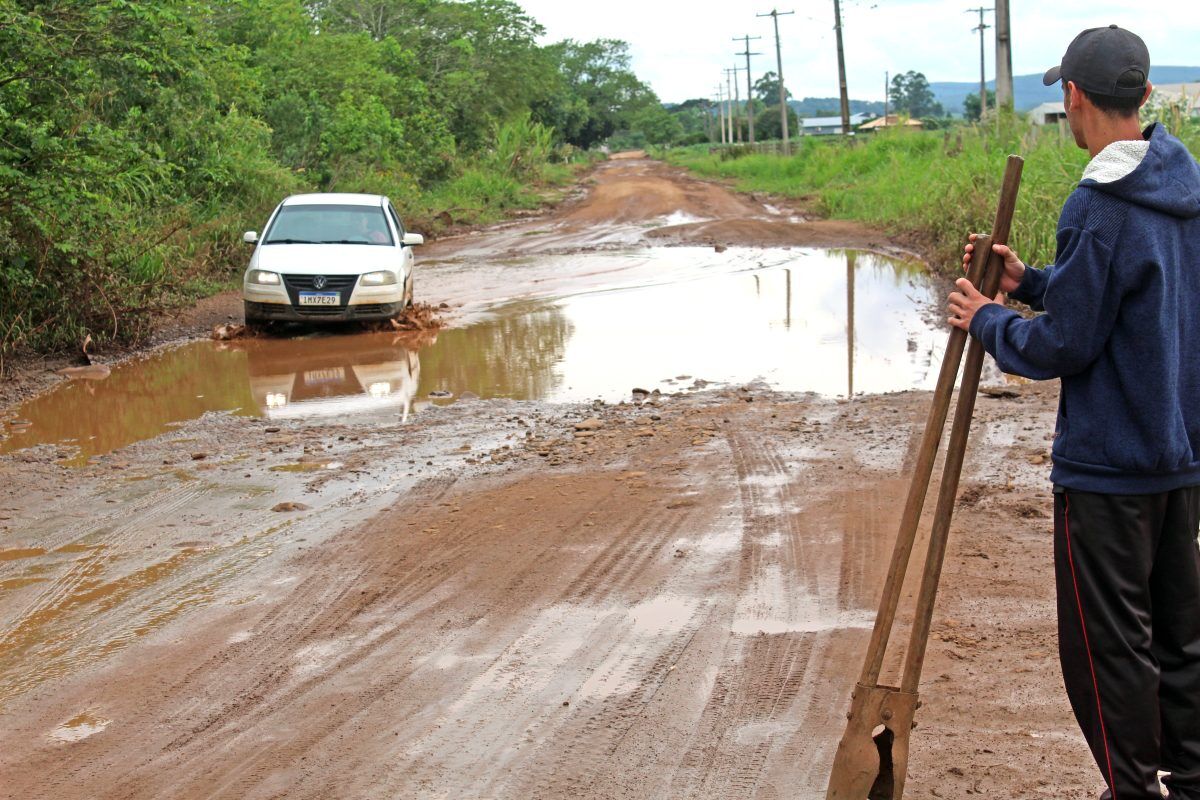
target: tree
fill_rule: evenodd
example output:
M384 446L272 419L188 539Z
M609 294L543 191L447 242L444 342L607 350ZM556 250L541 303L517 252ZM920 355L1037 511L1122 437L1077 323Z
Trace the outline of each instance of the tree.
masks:
M909 71L902 74L895 75L892 79L889 93L892 106L896 111L904 113L913 118L918 118L944 115L944 110L941 104L936 101L925 76L921 72Z
M568 40L549 46L547 50L549 57L557 64L558 80L553 92L533 103L534 116L537 121L555 128L563 141L585 149L600 143L619 130L629 130L631 120L641 111L654 106L662 107L655 93L633 73L627 43L616 40L603 39L584 43ZM652 117L642 116L647 122Z
M779 105L768 108L756 115L756 130L763 140L782 139L781 117ZM789 133L794 136L800 127L796 113L789 109L788 114Z
M976 121L980 119L981 115L980 98L978 93L972 93L967 95L963 103L964 113L965 119ZM987 90L987 100L989 109L996 109L996 97L995 92L991 90Z
M779 99L780 82L777 74L773 71L769 71L762 76L753 86L754 95L757 100L765 105L774 104L778 107ZM790 99L793 95L785 87L786 98Z

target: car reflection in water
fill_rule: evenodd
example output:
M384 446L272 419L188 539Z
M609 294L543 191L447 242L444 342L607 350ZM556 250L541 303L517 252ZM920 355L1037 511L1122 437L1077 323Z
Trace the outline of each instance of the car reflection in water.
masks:
M412 411L420 377L420 363L417 346L410 338L388 334L362 334L345 336L314 336L295 339L261 339L229 343L231 347L245 349L251 394L263 415L270 419L289 419L357 414L399 410L403 421L407 421Z

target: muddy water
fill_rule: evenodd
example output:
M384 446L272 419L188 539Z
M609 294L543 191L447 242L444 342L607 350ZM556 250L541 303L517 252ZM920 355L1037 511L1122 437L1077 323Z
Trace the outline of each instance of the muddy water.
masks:
M578 254L484 265L449 263L429 268L476 278L475 296L503 297L506 285L524 285L523 298L491 303L468 296L463 327L447 330L428 343L393 334L292 331L266 338L227 343L197 342L115 368L105 381L74 381L25 405L7 425L0 452L51 444L72 464L150 437L211 411L278 419L321 418L332 420L366 414L406 419L430 402L449 402L464 396L560 401L627 398L634 387L667 393L696 386L696 381L739 384L761 378L777 389L839 396L932 386L945 335L931 322L939 293L920 265L860 252L687 248L654 248L635 252Z

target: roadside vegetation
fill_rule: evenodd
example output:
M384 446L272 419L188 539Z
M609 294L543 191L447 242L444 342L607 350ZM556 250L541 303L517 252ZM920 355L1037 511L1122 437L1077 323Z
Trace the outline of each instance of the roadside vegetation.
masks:
M183 0L32 3L0 0L0 275L0 371L13 352L69 350L90 334L97 343L145 339L154 313L234 283L248 255L239 234L261 227L274 204L288 194L306 191L357 191L388 194L414 230L432 234L451 226L483 222L544 202L548 187L568 182L574 165L592 160L591 150L619 131L659 124L668 116L653 92L632 73L625 43L609 40L539 45L542 28L510 0Z
M731 179L738 189L804 199L818 212L830 217L862 221L914 242L942 271L956 272L966 232L989 229L1006 158L1012 152L1026 159L1011 243L1027 262L1041 265L1054 259L1056 223L1062 203L1077 183L1089 158L1070 137L1061 135L1057 126L1038 127L1010 114L1000 124L964 125L941 131L894 130L844 140L839 137L805 137L794 143L791 157L755 153L743 148L680 147L665 153L668 161L704 176ZM1168 108L1151 112L1186 142L1193 154L1200 154L1200 125Z

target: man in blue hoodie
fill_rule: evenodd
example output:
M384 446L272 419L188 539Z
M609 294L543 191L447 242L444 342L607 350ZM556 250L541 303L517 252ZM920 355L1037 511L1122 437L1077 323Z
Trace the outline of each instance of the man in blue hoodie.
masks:
M1138 36L1115 26L1085 30L1071 43L1060 65L1045 73L1046 86L1062 80L1067 118L1078 145L1092 156L1081 181L1065 203L1058 225L1056 263L1041 270L1026 267L1009 247L993 247L1006 261L1002 291L1044 313L1029 320L978 292L964 278L950 297L951 323L978 338L1003 371L1036 379L1062 379L1051 476L1055 494L1055 560L1061 661L1068 698L1114 800L1160 800L1159 770L1173 800L1200 800L1200 432L1200 166L1183 144L1158 124L1141 131L1138 110L1150 94L1148 49Z

